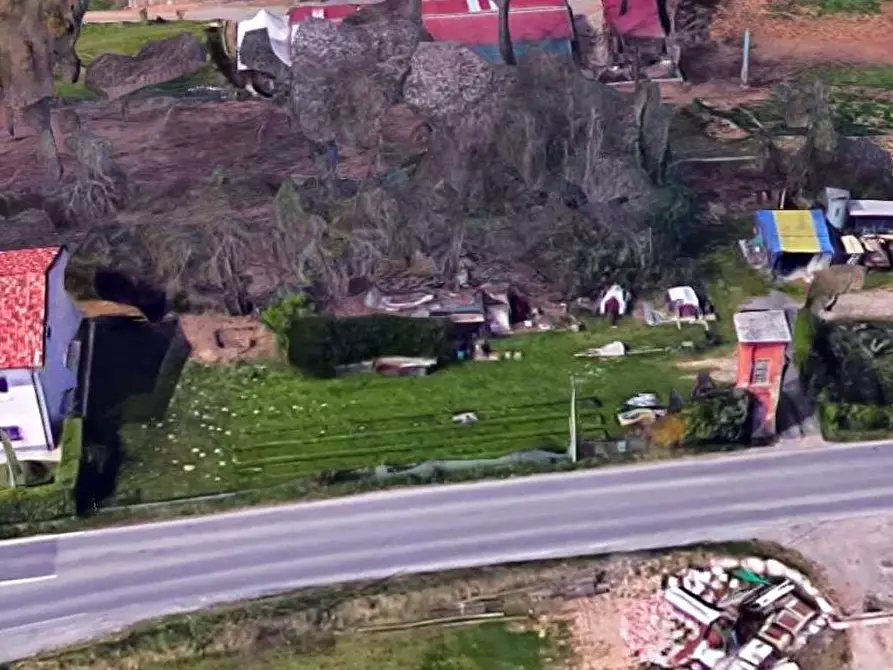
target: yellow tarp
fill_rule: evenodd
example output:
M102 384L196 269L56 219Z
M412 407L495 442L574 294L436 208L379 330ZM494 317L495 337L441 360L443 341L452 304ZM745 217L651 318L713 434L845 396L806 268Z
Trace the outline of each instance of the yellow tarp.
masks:
M822 248L816 234L812 213L808 211L801 211L791 210L789 211L777 211L773 212L781 249L788 253L819 253Z

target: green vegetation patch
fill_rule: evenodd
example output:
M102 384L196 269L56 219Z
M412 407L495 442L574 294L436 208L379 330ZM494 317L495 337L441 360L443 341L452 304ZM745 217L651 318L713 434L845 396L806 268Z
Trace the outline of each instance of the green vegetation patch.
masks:
M153 670L366 670L373 668L380 670L545 670L551 641L534 632L510 629L501 624L483 624L472 628L427 630L371 634L355 634L337 637L325 648L307 653L269 652L249 657L239 656L212 657L168 664L153 664L144 667Z
M672 357L659 353L608 361L574 358L574 353L621 338L630 346L677 346L684 340L704 341L703 330L665 327L654 329L630 321L622 328L579 333L550 333L513 337L498 346L522 352L521 360L465 363L419 378L398 378L369 375L323 380L308 379L287 367L187 365L166 418L153 422L123 426L124 462L118 485L119 499L141 502L236 489L260 488L329 471L389 465L413 464L432 459L499 457L517 450L542 448L565 451L568 438L569 380L571 372L578 378L579 424L589 435L621 434L613 416L621 402L637 392L652 391L666 399L674 386L684 393L691 383L674 366ZM453 414L474 411L480 420L474 425L455 425Z
M776 0L770 4L776 12L789 15L816 15L820 16L838 14L878 14L886 0Z
M52 483L14 488L0 488L0 525L42 522L75 516L76 510L75 489L81 460L82 446L82 422L80 418L69 418L64 424L61 439L62 459L56 467ZM4 482L6 481L6 469L5 465L0 468Z
M170 37L185 32L192 33L204 42L204 24L196 21L175 21L162 23L145 23L89 24L83 26L78 42L77 51L85 67L102 54L109 53L128 55L135 55L151 41ZM169 94L182 93L195 86L218 85L223 81L222 77L210 63L204 69L194 74L174 80L152 89ZM56 95L69 100L90 100L98 98L95 94L85 88L84 83L84 71L76 84L56 82Z
M164 418L125 423L121 431L123 453L115 501L120 504L160 501L308 481L322 473L353 469L417 464L428 460L492 458L527 449L567 450L571 374L577 379L578 427L584 439L622 438L624 432L615 419L621 403L638 392L656 392L665 402L673 388L687 396L694 377L676 368L683 342L705 347L705 332L699 327L650 326L628 317L616 329L599 320L582 332L551 332L516 336L494 342L495 350L519 352L521 359L457 364L426 377L404 378L364 375L331 379L311 379L284 365L204 366L190 362L185 368ZM722 311L714 329L724 344L710 355L722 355L735 345L732 315L737 305L752 295L765 294L766 282L730 251L704 252L702 270L714 303ZM618 340L631 350L658 350L611 360L576 358L574 354ZM460 426L451 420L459 412L476 412L479 422Z
M879 438L889 434L893 428L893 326L888 323L816 323L812 348L802 368L804 382L819 399L821 421L826 438L838 441Z

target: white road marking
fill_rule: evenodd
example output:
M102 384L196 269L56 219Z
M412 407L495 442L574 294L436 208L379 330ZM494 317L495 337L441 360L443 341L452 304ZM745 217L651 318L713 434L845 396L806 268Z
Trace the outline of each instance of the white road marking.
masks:
M0 588L25 584L45 581L57 578L57 574L53 574L34 577L6 580L0 580Z

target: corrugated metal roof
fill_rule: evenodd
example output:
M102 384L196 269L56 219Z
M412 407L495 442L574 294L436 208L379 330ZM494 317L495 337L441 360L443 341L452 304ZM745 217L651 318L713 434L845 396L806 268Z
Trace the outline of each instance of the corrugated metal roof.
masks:
M791 341L791 335L786 314L781 310L771 310L767 311L759 311L739 312L734 315L733 319L738 341L744 343L787 343Z
M847 203L848 214L852 217L860 217L864 216L873 217L893 217L893 201L877 200L849 200Z

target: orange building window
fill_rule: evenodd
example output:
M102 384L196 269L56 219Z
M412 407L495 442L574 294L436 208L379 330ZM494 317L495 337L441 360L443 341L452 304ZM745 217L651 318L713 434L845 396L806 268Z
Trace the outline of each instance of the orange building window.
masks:
M766 359L755 360L752 368L750 382L753 385L766 385L769 381L769 369L770 361Z

